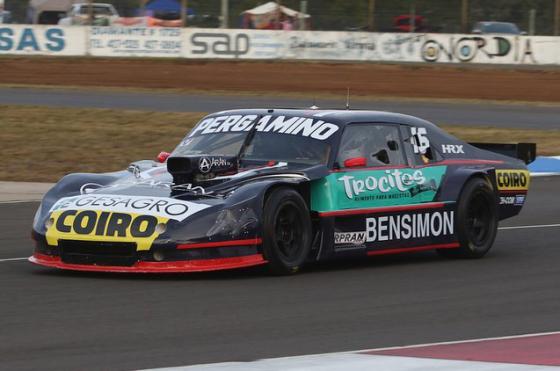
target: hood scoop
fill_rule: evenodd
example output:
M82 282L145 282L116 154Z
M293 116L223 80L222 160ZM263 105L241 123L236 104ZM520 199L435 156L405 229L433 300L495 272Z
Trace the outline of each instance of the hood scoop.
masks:
M238 171L238 162L236 156L214 156L198 155L196 156L172 156L167 159L167 168L169 172L173 177L173 182L176 185L191 184L196 184L209 181L218 176L234 174Z

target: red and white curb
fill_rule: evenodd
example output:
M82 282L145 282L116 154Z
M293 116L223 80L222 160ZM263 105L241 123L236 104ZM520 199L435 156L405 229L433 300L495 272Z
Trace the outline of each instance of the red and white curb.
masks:
M391 371L502 371L541 371L560 370L560 332L552 332L505 337L480 339L399 347L373 349L350 352L331 353L257 360L249 362L230 362L156 369L167 371L290 371L318 370L333 371L337 370L352 371L370 370Z

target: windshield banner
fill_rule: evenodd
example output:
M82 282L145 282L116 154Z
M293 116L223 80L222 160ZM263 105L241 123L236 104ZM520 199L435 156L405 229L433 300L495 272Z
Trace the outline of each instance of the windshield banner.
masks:
M268 132L302 136L312 138L318 140L326 140L340 129L337 125L323 121L323 120L306 117L290 116L283 116L263 115L258 120L256 130L260 132ZM207 118L203 120L190 132L189 137L218 133L231 133L249 131L259 116L257 115L227 115Z

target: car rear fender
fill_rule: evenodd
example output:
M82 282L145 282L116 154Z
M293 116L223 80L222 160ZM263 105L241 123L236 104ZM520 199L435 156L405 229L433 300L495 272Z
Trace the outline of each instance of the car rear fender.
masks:
M464 186L471 178L478 177L487 180L495 191L497 189L496 185L495 168L491 167L481 168L474 168L462 167L456 169L449 174L446 181L441 188L441 192L439 200L444 201L458 201L462 190ZM495 192L495 193L497 197L497 192Z

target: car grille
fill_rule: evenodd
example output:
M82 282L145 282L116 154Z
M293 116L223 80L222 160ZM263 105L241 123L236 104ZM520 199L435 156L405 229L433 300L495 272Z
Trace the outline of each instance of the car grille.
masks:
M59 242L60 254L62 262L72 264L95 265L118 266L131 266L138 261L135 243L107 242L86 241L60 240Z

